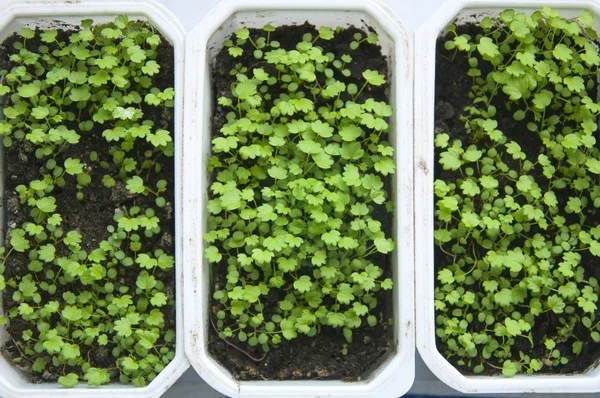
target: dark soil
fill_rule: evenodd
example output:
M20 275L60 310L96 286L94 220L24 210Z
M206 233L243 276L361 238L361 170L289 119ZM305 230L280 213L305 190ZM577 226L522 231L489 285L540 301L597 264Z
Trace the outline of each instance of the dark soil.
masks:
M460 138L465 148L472 143L467 137L464 125L459 119L465 106L473 104L468 94L474 79L466 74L469 68L467 56L462 52L449 51L444 48L445 37L441 36L438 40L436 50L435 131L449 133L450 141ZM511 115L515 110L507 111L505 105L508 99L501 91L492 102L497 111L498 128L510 139L518 143L528 159L535 159L541 151L541 141L538 135L527 130L526 125L530 120L516 122ZM569 359L568 364L555 367L544 367L543 372L567 374L583 372L596 362L600 356L600 344L595 343L589 336L589 330L580 324L574 328L574 333L583 343L582 353L577 356L572 354L570 343L556 344L561 354ZM546 332L554 333L559 325L557 315L550 311L536 318L536 322L531 334L535 346L533 351L528 340L517 336L513 348L513 357L519 359L519 350L533 357L541 357L545 350L543 343ZM581 251L582 259L580 264L584 269L587 276L599 278L600 270L597 266L597 259L587 251ZM435 266L436 272L444 268L452 262L435 246ZM482 31L478 26L468 24L457 27L457 35L468 34L474 37ZM443 169L436 160L435 169L435 178L455 181L455 175ZM600 222L600 216L593 207L587 214L586 224L593 226ZM566 203L570 194L569 190L556 191L558 203ZM448 360L464 374L472 374L471 370L464 366L458 365L453 357ZM541 170L534 168L530 174L536 178L541 175ZM480 62L479 66L482 70L482 77L490 71L484 69L484 63ZM487 365L483 374L496 374ZM444 343L438 337L437 342L438 347L443 347ZM570 215L564 214L568 224ZM589 96L594 99L597 95L593 93ZM503 160L512 167L510 160ZM485 143L479 142L478 146L483 147ZM436 159L440 156L436 149ZM436 285L440 282L436 278Z
M341 329L324 326L315 337L301 335L290 341L285 340L276 348L272 347L262 360L255 361L220 338L213 327L209 334L209 352L239 380L266 380L341 379L345 381L359 380L373 370L390 354L395 350L393 327L380 321L376 326L353 329L353 342L347 345L347 354L343 355L342 350L346 342ZM333 52L337 58L344 54L350 54L354 60L345 67L351 70L353 77L349 79L336 71L335 78L348 84L354 81L361 88L363 81L354 78L367 69L376 70L387 76L388 82L390 75L385 57L381 55L380 47L363 42L357 50L348 49L354 33L361 32L364 38L369 33L350 27L330 41L319 40L317 44L327 52ZM247 44L244 48L244 55L234 60L227 55L227 49L222 49L213 64L213 101L222 96L230 96L231 78L229 71L238 63L251 67L258 63L252 54L253 48ZM279 40L282 49L292 50L305 32L317 37L316 28L306 22L302 25L281 27L271 34L271 40ZM376 315L378 319L390 319L393 303L391 291L380 291L376 296L378 303ZM387 101L389 97L389 83L378 87L368 86L356 102L363 102L368 96L378 101ZM213 267L213 292L216 286L224 286L227 269L226 260ZM391 258L382 255L372 261L384 270L384 277L392 277ZM223 108L214 106L217 110L212 119L213 133L218 132L226 120ZM374 214L373 218L382 222L382 229L391 237L391 218L388 213ZM265 355L259 347L247 347L232 339L231 343L238 344L257 360ZM214 303L210 310L215 322L218 305ZM264 32L250 28L250 37L256 37ZM278 73L267 66L261 65L271 75ZM389 177L384 182L389 192L390 186ZM274 100L280 93L273 93ZM349 100L342 95L342 100ZM278 301L274 296L273 303Z
M151 206L160 220L161 234L148 238L141 233L142 251L151 251L161 247L167 255L174 255L174 235L175 229L173 213L174 193L174 160L161 154L153 160L163 168L157 173L153 167L144 179L147 186L155 187L158 180L166 179L168 190L163 194L168 204L161 209L154 204L154 195L130 195L118 176L120 167L113 162L109 151L115 143L107 143L101 133L110 126L110 122L103 124L96 123L91 131L81 132L77 124L93 118L83 109L79 121L63 123L69 128L76 131L82 135L78 144L66 146L55 160L61 166L68 157L79 158L89 172L91 183L83 189L84 200L76 200L77 188L75 178L65 174L66 184L63 188L55 187L52 195L56 198L57 212L64 218L61 226L64 231L77 230L82 236L81 248L89 253L110 235L106 226L117 224L113 219L115 213L136 205L143 210ZM28 208L21 205L19 195L15 189L18 185L26 185L34 179L41 179L50 172L45 168L46 159L40 160L35 157L35 146L28 141L14 139L11 147L4 150L4 203L7 232L31 219ZM15 343L20 341L23 330L31 329L37 333L36 324L31 325L19 319L11 319L7 326L10 337L0 351L5 357L19 361L15 365L30 376L32 382L55 382L63 373L62 365L57 367L52 364L52 358L44 352L38 355L46 360L47 366L43 374L32 373L29 368L36 358L31 356L22 358L22 353ZM157 61L161 66L160 72L153 77L154 86L162 90L168 87L174 87L174 58L173 47L163 38L157 50ZM113 368L111 375L115 382L119 382L119 373L115 367L115 358L111 353L113 343L104 346L80 344L81 358L88 358L92 367ZM13 252L6 263L5 280L13 277L18 280L31 272L27 269L29 260L27 253ZM77 293L87 290L98 291L102 288L96 284L87 286L76 281L64 286L58 284L54 295L39 289L43 303L53 300L63 303L62 294L66 291ZM136 279L140 271L138 266L118 266L118 277L113 281L115 292L122 286L127 286L135 301ZM174 131L173 111L163 112L159 108L143 105L144 120L152 120L158 128ZM157 280L163 281L166 295L171 303L175 296L175 270L163 271L158 269L153 273ZM4 41L0 47L0 70L10 70L9 56L16 52L12 42L23 40L15 34ZM135 149L126 156L135 158L140 165L144 158L144 151L154 149L148 142L137 140ZM168 303L162 310L165 315L165 330L175 329L175 307ZM11 297L16 289L7 285L2 297L4 312L17 304ZM118 182L111 190L102 185L102 177L106 174L113 175ZM40 44L37 34L34 39L27 40L27 48L35 52ZM135 255L126 244L121 247L127 257ZM72 31L61 30L58 39L65 40ZM94 150L98 155L98 162L90 162L90 154ZM107 161L110 165L109 169L100 168L100 161ZM70 371L78 372L76 368L66 366L66 374ZM74 106L69 111L78 114L78 109ZM66 254L57 250L57 257ZM9 239L4 244L9 247Z

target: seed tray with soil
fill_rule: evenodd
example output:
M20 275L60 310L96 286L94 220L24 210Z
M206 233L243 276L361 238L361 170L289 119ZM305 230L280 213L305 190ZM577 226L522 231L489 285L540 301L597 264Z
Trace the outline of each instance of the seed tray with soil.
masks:
M567 374L582 373L597 363L600 337L597 320L598 272L594 265L599 255L597 209L600 205L598 179L599 154L595 145L597 133L597 68L600 63L591 13L585 9L576 17L562 18L559 12L545 7L539 11L528 14L505 10L476 24L450 25L447 34L438 38L436 51L435 130L435 275L436 343L441 353L464 374L503 374L508 377L521 373Z
M299 3L290 3L265 13L254 11L255 5L225 1L208 16L209 25L196 28L187 44L201 68L191 76L199 94L186 104L196 110L203 109L205 117L190 121L189 129L202 129L201 157L195 164L205 175L194 196L207 196L208 203L194 250L199 262L202 257L204 269L194 269L186 290L193 302L187 353L202 378L225 395L300 396L372 394L399 395L413 378L412 348L405 342L412 336L408 305L411 300L407 263L410 254L409 239L399 239L411 230L406 214L410 215L407 160L411 145L397 146L400 125L408 143L405 127L410 124L410 101L405 100L409 90L399 79L410 74L404 36L397 31L398 26L371 3L370 13L363 13L362 3L301 4L301 8L316 7L310 18L298 11ZM394 369L406 370L399 380ZM194 203L191 192L185 202Z
M384 204L389 194L390 181L387 177L395 168L388 157L394 151L386 142L388 124L384 119L392 115L384 101L389 95L387 64L376 43L376 35L351 28L334 30L305 25L237 31L225 45L217 58L213 74L215 100L218 104L213 121L213 163L222 162L223 166L211 167L214 194L235 170L238 190L251 189L254 193L247 201L257 205L230 204L235 220L224 220L232 234L232 240L213 238L222 227L214 217L209 218L209 240L216 243L206 250L224 255L217 261L213 261L213 296L212 315L215 332L209 350L240 379L301 379L308 378L357 380L391 350L392 330L389 326L391 296L390 242L391 226ZM244 106L228 105L231 99L245 102L252 98L241 92L246 80L240 74L255 78L254 85L262 97L263 104L249 106L274 117L257 118L257 131L265 137L257 140L242 127L232 135L227 129L237 129L241 119L252 118L251 110L232 120L231 109L243 112ZM360 170L375 182L366 189L341 175ZM233 298L242 285L246 295L250 286L262 289L258 299ZM369 98L382 108L380 113L367 113L359 108ZM382 239L377 245L360 234L368 230L367 223L372 223L373 232ZM225 315L227 310L238 305L249 306L248 314ZM219 146L226 139L240 140L238 150ZM224 195L213 195L208 205L224 207ZM371 71L374 75L371 85L359 77L363 71ZM368 322L374 329L363 328L357 337L351 330ZM341 117L353 104L357 104L356 115ZM249 319L256 311L265 323ZM362 203L352 195L372 197ZM355 234L339 227L352 224ZM231 326L249 322L250 328ZM253 154L251 150L268 151L268 154ZM363 158L371 149L373 160ZM314 68L309 57L322 65ZM368 114L372 121L359 122ZM292 195L285 196L283 191L292 189ZM339 203L337 195L349 198ZM292 62L291 71L282 67ZM230 247L236 247L237 261ZM325 200L322 193L335 196ZM259 255L274 257L263 261ZM294 235L285 234L285 225ZM281 129L298 130L290 134ZM305 60L290 60L297 55ZM308 336L296 339L299 332ZM346 186L338 192L335 185ZM286 102L295 109L285 109ZM274 273L270 264L278 265ZM293 290L284 288L295 283ZM378 144L385 155L378 153ZM237 277L241 283L230 282ZM348 298L342 296L347 288Z
M9 337L2 347L2 354L35 383L56 382L70 388L82 381L93 387L116 381L141 387L151 382L175 357L174 190L173 134L174 74L173 47L149 23L120 16L110 23L95 26L92 20L83 20L78 28L32 29L25 27L2 43L2 93L6 98L1 126L4 146L4 201L8 228L2 255L3 318Z

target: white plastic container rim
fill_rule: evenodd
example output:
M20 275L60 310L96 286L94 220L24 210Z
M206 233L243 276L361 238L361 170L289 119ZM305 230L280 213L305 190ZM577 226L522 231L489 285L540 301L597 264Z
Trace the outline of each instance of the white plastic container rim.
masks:
M176 353L174 358L157 376L149 385L140 388L113 383L94 388L88 387L83 383L72 389L67 389L56 383L45 383L37 384L29 382L25 376L11 365L4 357L0 356L0 396L7 398L21 398L25 396L32 396L48 398L79 397L144 398L159 397L173 384L189 366L184 350L183 311L183 272L181 190L182 172L182 151L183 139L182 135L183 113L183 68L185 32L180 22L165 6L154 0L131 0L127 1L111 0L80 0L76 2L65 1L13 2L2 10L0 17L0 42L24 26L45 28L60 25L79 26L82 19L92 18L95 23L107 22L119 15L150 21L173 46L175 61L175 141L175 205L176 285L175 289L176 309ZM9 337L4 326L0 331L0 345Z
M596 0L533 0L525 1L449 0L415 32L415 165L415 214L417 218L415 229L416 279L416 289L419 293L419 298L416 302L417 346L419 353L430 370L447 385L464 393L557 393L564 392L579 393L600 391L600 366L580 374L568 375L521 375L510 378L502 376L464 376L436 349L434 298L435 277L433 248L434 208L433 180L434 160L434 117L435 57L436 39L446 26L458 18L457 22L479 20L487 15L497 15L506 8L529 12L548 6L560 11L563 16L577 16L583 8L595 13L596 23L600 22L600 3ZM593 26L598 32L600 26Z
M185 338L186 352L192 365L204 380L215 389L229 397L360 397L397 397L407 392L414 380L414 276L412 180L412 55L407 33L385 4L376 0L287 0L222 0L188 34L186 40L185 147L184 210L185 296ZM209 266L203 258L203 237L206 227L207 176L206 168L211 149L210 119L212 112L210 64L225 39L241 26L261 27L268 23L275 25L302 23L307 20L318 26L372 26L379 33L383 51L389 56L392 82L390 96L395 115L392 122L391 142L396 148L395 160L397 167L392 195L396 199L395 238L397 245L392 262L394 270L394 305L395 351L365 380L355 382L306 380L302 381L238 381L208 353L209 313Z

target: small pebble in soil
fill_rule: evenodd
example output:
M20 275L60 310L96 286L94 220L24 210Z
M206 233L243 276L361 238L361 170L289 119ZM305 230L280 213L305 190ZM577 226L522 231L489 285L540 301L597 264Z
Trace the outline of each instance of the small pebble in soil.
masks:
M28 155L22 151L19 151L18 154L18 161L23 164L27 164L29 161Z
M256 377L258 374L258 372L255 366L250 365L246 365L244 368L244 371L251 377Z
M129 192L127 190L125 183L121 181L117 181L111 190L111 192L110 201L118 205L126 201L130 196Z
M167 202L164 208L166 212L166 218L170 220L171 219L173 218L173 206L171 202Z
M161 237L159 244L160 247L164 249L168 249L173 247L173 238L171 234L167 232L165 232Z
M303 374L301 370L297 369L292 372L292 376L295 378L299 378L303 376Z
M327 369L319 366L316 366L314 369L315 373L320 377L323 378L328 377L330 373L329 372Z
M15 196L9 198L6 203L6 207L9 214L15 215L19 213L20 206L20 202L18 198Z
M27 153L31 153L33 152L35 148L33 144L34 143L32 143L28 141L24 141L22 144L22 145L21 149Z
M48 371L50 370L45 370L42 375L41 378L45 381L56 381L60 375L60 374L54 372Z
M289 369L285 368L283 368L279 373L279 378L282 379L288 379L290 374L290 373Z
M95 350L94 350L92 355L93 355L95 361L102 363L106 362L109 358L108 352L104 347L100 347Z
M455 111L453 106L449 103L445 101L440 101L436 104L435 109L435 117L441 120L446 120L450 119L455 116Z

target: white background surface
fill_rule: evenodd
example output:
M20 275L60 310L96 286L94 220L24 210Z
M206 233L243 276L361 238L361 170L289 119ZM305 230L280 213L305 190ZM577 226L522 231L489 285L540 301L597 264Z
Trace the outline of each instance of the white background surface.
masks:
M386 0L411 36L416 29L426 22L428 18L444 0ZM224 396L214 390L201 379L191 367L174 386L165 394L163 398L221 398ZM187 32L197 23L201 23L201 20L211 7L217 4L218 0L162 0L165 5L179 18ZM441 396L462 396L439 381L426 367L417 354L416 363L416 380L409 394L431 394ZM584 398L599 397L599 394L555 394L551 398ZM533 398L534 394L516 394L509 397L513 398L528 397Z

